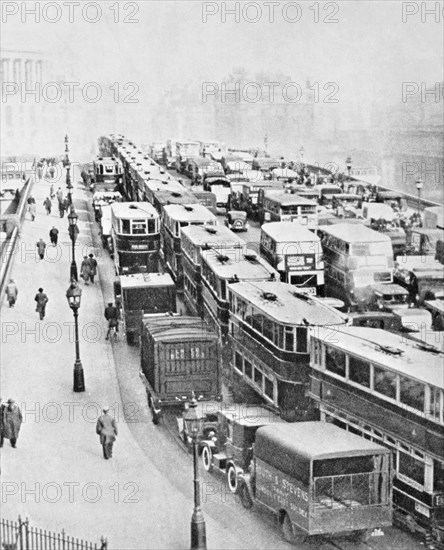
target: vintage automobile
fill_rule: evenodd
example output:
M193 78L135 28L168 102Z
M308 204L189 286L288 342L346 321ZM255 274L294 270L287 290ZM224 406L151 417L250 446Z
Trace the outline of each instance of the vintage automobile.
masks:
M284 422L276 413L262 406L236 403L231 406L225 406L220 408L217 413L218 422L215 428L207 431L207 437L201 439L199 443L202 462L204 469L209 472L215 470L225 475L230 492L236 493L238 485L238 476L248 468L253 456L253 446L257 429L262 426Z
M235 231L245 231L248 229L247 216L247 212L240 210L231 210L227 212L225 224L230 230Z

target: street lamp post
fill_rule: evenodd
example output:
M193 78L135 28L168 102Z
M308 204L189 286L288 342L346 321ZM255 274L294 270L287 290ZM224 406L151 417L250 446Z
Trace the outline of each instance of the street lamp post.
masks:
M80 358L79 339L78 320L78 311L80 307L81 297L82 292L77 283L73 280L66 293L66 296L70 307L73 311L75 326L75 349L76 357L74 365L73 382L73 392L84 392L85 390L84 373L82 364Z
M194 475L194 509L191 521L191 550L207 550L206 539L206 529L205 520L201 509L200 496L200 483L198 471L198 435L201 431L203 420L197 413L197 403L194 394L188 408L183 417L188 433L192 436L193 453Z
M65 135L65 158L63 164L66 168L66 185L68 192L68 200L70 207L72 204L72 191L73 187L71 182L71 178L70 171L71 165L69 157L68 135Z
M421 192L423 187L423 183L421 179L419 177L416 181L416 186L418 194L418 203L417 208L418 218L420 218L420 210L421 196Z
M79 231L77 224L78 220L78 216L75 211L73 207L71 207L71 211L69 215L68 214L69 227L68 229L72 244L72 258L70 272L70 279L78 282L78 274L76 262L75 257L75 246L77 238Z
M350 181L350 174L352 165L352 161L350 156L349 155L346 159L346 166L348 174L348 181Z

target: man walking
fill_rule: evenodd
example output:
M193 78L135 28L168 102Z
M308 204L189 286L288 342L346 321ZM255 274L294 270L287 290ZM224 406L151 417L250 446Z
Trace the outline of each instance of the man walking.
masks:
M0 447L2 447L5 438L10 440L11 446L15 449L22 421L22 415L20 409L13 399L9 399L7 408L3 405L1 406L2 424L2 428L0 436Z
M59 187L56 193L56 197L58 202L60 203L63 202L63 192L61 188Z
M45 292L44 294L43 288L39 288L37 293L35 297L35 301L37 302L36 310L39 314L40 318L40 320L43 320L45 316L46 310L46 305L49 300L46 294Z
M13 307L16 301L17 301L18 293L18 289L13 279L11 278L6 288L6 295L8 300L9 306L9 307Z
M118 433L115 419L108 415L109 407L105 406L103 409L103 413L98 419L96 426L96 432L100 437L100 442L102 446L104 459L108 459L112 457L112 451L114 442Z
M111 301L105 309L104 314L105 318L108 322L108 329L106 337L108 341L110 333L114 328L114 334L117 339L118 328L119 312L118 308L114 306Z
M43 260L44 258L45 251L46 247L46 244L41 237L37 243L36 242L36 246L40 259Z
M51 215L52 203L49 197L46 197L45 201L43 203L44 206L46 211L47 215Z
M36 216L36 206L35 202L31 202L29 205L28 210L30 214L31 217L31 221L34 221Z
M91 267L91 271L90 275L91 283L94 283L94 277L96 276L97 272L97 267L98 265L96 259L95 260L93 253L89 254L89 262Z
M59 231L54 225L51 230L49 232L50 240L53 245L53 246L57 246L58 240L58 235Z
M81 264L80 270L80 274L84 281L86 285L88 285L91 274L91 265L88 257L84 255L84 258Z

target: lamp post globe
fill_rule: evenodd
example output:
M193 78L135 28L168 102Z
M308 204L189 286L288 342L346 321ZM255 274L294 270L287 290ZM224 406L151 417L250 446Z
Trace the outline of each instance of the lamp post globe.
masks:
M84 392L85 390L84 373L82 364L80 358L79 340L78 319L78 311L80 307L82 291L76 281L72 280L71 284L66 293L67 300L70 308L72 309L74 317L75 331L75 353L76 357L74 365L73 380L73 392Z
M70 270L70 280L78 281L78 273L77 266L75 258L75 246L77 238L79 231L77 224L78 220L78 216L73 207L71 207L70 214L67 215L69 224L68 231L71 239L72 245L72 258Z
M194 508L191 520L191 550L207 550L206 539L206 529L205 520L201 509L200 496L200 482L198 472L198 436L202 432L203 418L199 416L197 402L193 393L193 396L186 412L182 416L188 432L192 438L193 452L194 482Z

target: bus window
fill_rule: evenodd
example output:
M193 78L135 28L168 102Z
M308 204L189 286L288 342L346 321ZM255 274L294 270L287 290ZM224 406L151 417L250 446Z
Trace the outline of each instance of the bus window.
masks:
M121 221L122 233L125 234L130 234L131 232L131 227L130 220L122 219Z
M304 327L297 327L296 329L297 345L297 352L302 353L307 353L308 349L307 334L307 329Z
M374 390L379 393L389 398L396 399L396 376L393 372L387 371L375 366L374 369Z
M417 382L401 376L400 379L400 399L402 403L414 408L422 412L424 411L425 395L425 386Z
M288 351L294 351L294 332L293 327L290 327L286 326L284 330L285 334L285 350Z
M326 346L326 370L334 373L340 376L345 377L346 373L346 357L343 352L330 347Z
M146 224L145 220L133 220L132 229L132 234L137 235L142 235L146 234Z
M157 225L156 220L154 219L149 219L148 222L148 233L151 234L158 232L156 227Z
M263 325L263 334L265 338L272 342L273 340L273 322L267 318L265 317L264 316Z
M370 365L363 361L352 356L349 356L349 379L354 382L368 388L370 387Z
M433 491L438 492L444 491L444 462L433 459Z
M398 472L402 475L412 480L418 484L423 487L424 485L425 467L425 463L416 459L409 454L399 451L398 454Z

